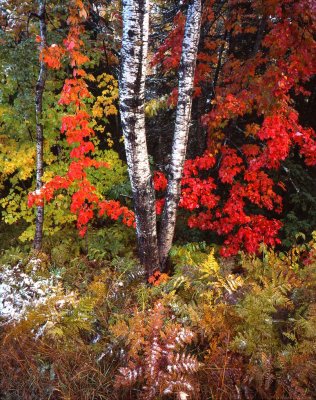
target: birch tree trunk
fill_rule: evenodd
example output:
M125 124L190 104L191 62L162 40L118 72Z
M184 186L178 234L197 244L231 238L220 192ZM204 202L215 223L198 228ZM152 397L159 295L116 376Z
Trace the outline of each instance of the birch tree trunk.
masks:
M42 108L43 95L46 79L46 64L41 60L40 63L40 69L35 91L35 100L36 122L36 190L40 190L42 187L43 165L43 126L41 121L42 117ZM36 210L35 235L33 246L35 250L40 250L42 246L44 214L44 206L38 206ZM45 0L38 0L39 8L38 16L39 18L40 32L41 40L39 48L40 54L46 45L46 15Z
M121 54L121 71L119 83L120 95L120 111L129 175L132 188L136 221L136 230L140 260L146 271L147 276L152 275L153 271L159 268L156 221L155 198L149 162L146 139L144 106L145 98L145 84L147 61L149 25L149 0L123 0L123 34Z
M201 0L192 0L188 9L184 35L179 72L179 89L174 136L173 140L170 171L168 179L167 193L162 218L161 228L159 236L159 250L160 262L163 268L171 248L174 235L177 209L180 198L181 190L181 181L186 153L191 114L193 89L194 85L194 75L200 34L201 16Z

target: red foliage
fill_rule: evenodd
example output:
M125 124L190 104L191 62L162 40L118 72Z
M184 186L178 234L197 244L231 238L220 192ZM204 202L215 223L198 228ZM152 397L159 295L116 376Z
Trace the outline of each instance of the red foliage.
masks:
M96 161L89 156L94 150L94 144L88 139L95 134L90 125L90 116L86 109L84 101L91 96L85 81L86 72L78 67L89 60L81 51L83 43L80 37L82 33L81 15L85 15L81 0L75 0L70 8L70 14L68 19L69 33L63 43L65 47L54 45L44 50L42 57L50 68L60 68L62 56L67 56L73 69L73 78L65 80L59 103L66 106L70 106L74 113L70 115L66 115L62 118L61 133L65 134L68 143L77 145L70 152L71 162L67 173L64 177L56 176L39 191L30 193L28 199L28 206L44 204L42 202L52 200L55 192L60 189L67 189L72 186L76 188L72 197L70 211L77 215L77 227L81 236L85 235L89 221L93 218L95 208L99 207L99 215L106 215L113 220L117 220L122 216L122 222L128 226L134 226L134 214L126 207L122 207L119 202L101 200L94 187L87 178L87 169L92 167L96 168L103 167L110 168L107 163Z
M228 198L225 202L216 192L217 188L213 178L209 176L202 178L198 175L206 171L214 172L213 168L217 159L207 152L201 157L191 160L186 160L182 182L182 192L179 207L195 213L188 218L188 227L214 231L218 234L226 237L221 253L224 256L234 255L242 248L251 253L258 251L260 244L274 245L280 242L277 238L278 232L281 227L281 222L274 219L270 220L262 215L254 215L246 212L246 205L247 201L261 208L281 213L282 205L282 198L274 190L275 183L264 171L256 169L245 169L242 158L238 157L236 150L225 147L221 152L224 156L220 167L219 176L223 182L231 185ZM159 183L166 182L166 179L161 172L155 174L155 190L164 190L166 186ZM249 157L256 155L258 151L257 146L245 148ZM161 213L165 199L159 199L157 203L157 214ZM243 175L238 180L234 181L237 174Z
M148 278L148 282L154 286L158 286L163 283L167 282L169 278L168 274L164 273L159 272L161 271L156 271Z
M219 176L222 182L232 184L234 180L235 175L241 172L242 168L243 161L237 154L237 150L233 149L223 145L222 150L222 157L221 165L219 171Z
M167 71L171 69L176 69L179 67L181 55L182 45L182 40L184 32L185 22L186 18L181 11L176 16L174 20L174 28L172 29L162 45L154 56L151 62L151 66L161 65L163 70Z
M212 1L204 5L203 26L209 32L200 44L195 79L195 95L200 95L203 84L214 77L214 71L221 61L221 69L210 111L200 118L208 133L208 148L216 157L210 156L211 164L205 168L201 168L201 160L206 160L205 156L186 162L182 186L181 207L191 212L188 221L189 227L214 231L225 238L222 254L226 256L235 254L242 248L250 252L256 252L261 242L272 246L279 242L277 238L282 222L261 215L264 210L279 214L282 209L282 199L276 190L284 189L284 183L272 181L270 171L279 169L283 161L289 157L292 149L297 148L308 166L316 165L316 140L314 129L301 126L292 94L309 96L303 85L316 73L316 44L313 36L316 26L316 9L309 0L285 0L242 2L233 0L224 4L230 10L220 13L225 31L230 33L232 39L241 34L257 34L260 19L266 23L261 43L256 51L247 56L228 50L224 59L219 59L222 50L228 47L225 33L219 38ZM162 66L163 73L178 68L179 46L172 47L182 33L176 22L174 30L169 33L168 38L159 49L153 60L154 65ZM170 106L175 104L177 91L173 88L169 100ZM256 118L259 124L242 125L249 117ZM156 209L161 212L162 199ZM157 184L158 191L164 189ZM164 64L166 57L169 62ZM173 56L174 62L169 60Z
M154 189L157 191L162 191L166 189L167 185L167 180L163 173L158 171L155 171L154 176Z

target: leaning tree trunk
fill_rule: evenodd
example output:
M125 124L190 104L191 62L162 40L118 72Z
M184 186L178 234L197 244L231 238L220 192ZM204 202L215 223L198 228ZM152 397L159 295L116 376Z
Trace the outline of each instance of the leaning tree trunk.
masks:
M43 127L41 119L42 119L42 108L43 95L46 79L46 66L42 58L40 61L40 69L35 91L36 128L36 190L40 190L42 187L43 165ZM44 206L42 205L37 207L36 213L35 234L33 246L35 250L40 250L42 246L44 214ZM46 18L45 0L38 0L39 6L39 10L38 14L40 27L40 34L41 40L39 48L40 54L46 45L46 23L45 16Z
M145 85L148 45L149 21L149 0L123 0L123 34L121 54L121 71L119 83L120 95L120 111L129 175L132 188L136 221L136 229L140 261L145 268L147 276L151 275L154 270L159 268L159 262L156 225L155 198L149 162L146 139L144 106L145 98Z
M173 140L170 170L165 204L162 217L161 228L159 236L159 254L162 267L165 263L172 244L175 228L177 208L180 199L181 189L181 181L186 152L190 124L193 89L194 85L194 76L200 32L201 18L201 0L192 0L189 6L188 10L183 42L179 73L179 89L178 100L176 114L175 131Z

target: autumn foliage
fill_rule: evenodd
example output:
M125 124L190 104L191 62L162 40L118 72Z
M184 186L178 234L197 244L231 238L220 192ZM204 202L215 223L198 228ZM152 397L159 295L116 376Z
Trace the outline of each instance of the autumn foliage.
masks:
M204 154L186 162L182 180L182 192L179 207L189 212L187 223L190 228L213 231L225 239L220 253L225 256L235 255L241 248L252 253L258 251L261 242L273 246L281 242L278 237L282 224L278 215L282 214L282 195L286 194L285 183L275 178L275 173L292 153L298 151L308 167L316 164L315 130L301 125L293 96L309 96L310 92L304 87L315 72L315 43L308 27L313 28L315 24L315 13L309 1L280 1L267 2L253 1L250 5L243 1L231 1L222 8L224 38L217 39L215 27L209 29L211 37L201 38L195 81L194 99L198 99L204 93L207 82L213 80L213 93L211 99L211 110L199 116L200 122L207 133L208 148ZM70 31L62 46L53 45L43 51L42 57L50 68L60 68L63 58L68 58L73 76L65 81L59 102L73 112L63 117L61 131L67 138L69 145L74 146L70 154L72 160L66 177L57 176L45 186L41 194L33 192L29 197L29 205L51 200L56 190L76 186L75 192L72 197L71 211L77 215L77 223L81 236L85 233L87 224L93 217L95 208L99 207L99 215L105 214L116 220L121 217L124 224L134 225L134 214L116 201L100 200L95 188L88 182L86 168L108 167L93 159L94 144L88 138L95 134L91 128L89 111L85 102L90 96L86 81L92 78L81 67L89 59L83 54L84 44L81 38L86 11L81 1L71 5L68 21ZM172 29L151 60L151 64L166 74L176 71L179 65L185 20L183 13L179 12L175 17ZM156 207L158 216L162 212L168 176L162 171L155 171L154 183L157 194ZM250 37L254 47L252 51L238 53L234 48L227 50L227 31L233 44L242 35ZM214 1L204 8L203 23L205 28L218 17ZM167 102L172 108L177 98L177 89L173 88ZM213 77L214 66L222 68L221 77ZM225 7L231 7L231 13L225 11ZM222 59L224 50L227 56ZM261 20L256 19L261 13Z
M296 148L307 165L315 166L315 134L312 128L301 126L293 95L310 95L304 84L315 74L314 42L306 26L314 26L314 12L309 2L303 1L296 3L279 1L269 2L267 10L258 0L249 5L240 1L231 3L232 13L224 13L224 26L220 29L230 32L232 42L242 35L249 35L255 39L253 51L240 57L231 50L224 61L220 59L226 42L221 39L202 38L195 79L194 99L202 96L207 81L212 79L213 65L223 63L221 77L215 84L211 110L200 116L202 124L207 131L208 149L203 155L186 162L182 180L182 193L179 207L190 212L188 227L213 231L225 238L221 253L226 256L234 255L241 249L256 253L261 242L273 246L281 242L278 237L282 224L277 216L282 212L282 196L286 191L285 184L273 178L273 171L280 169L282 163ZM71 162L67 175L63 177L58 176L48 183L41 194L31 193L29 197L29 205L43 200L50 201L55 191L75 185L77 189L72 198L71 212L78 214L77 224L81 235L85 234L87 224L93 217L95 207L100 206L99 216L105 214L114 219L122 218L124 224L134 225L133 213L117 202L100 200L95 188L88 182L86 168L108 167L93 160L94 144L88 139L94 133L89 123L90 117L85 101L90 95L86 81L91 78L81 67L89 59L83 53L83 42L81 38L86 12L82 3L73 3L68 21L70 30L62 46L53 45L43 51L42 57L50 68L60 68L62 60L67 57L73 70L73 78L66 79L59 103L76 112L63 116L61 131L66 137L69 144L75 146L70 152ZM181 54L181 42L184 30L185 16L179 11L174 20L174 26L151 60L151 65L159 68L166 74L178 68ZM155 190L160 192L156 202L157 214L161 214L164 203L163 193L167 183L167 175L157 170L154 177ZM214 2L204 9L203 25L217 18ZM262 13L261 21L265 29L260 33L256 25L255 13ZM168 103L171 107L176 102L177 88L171 91ZM209 33L215 35L215 31L211 29Z
M285 183L276 179L275 174L290 155L297 150L308 166L316 165L315 152L316 148L315 133L311 127L305 127L300 124L298 111L293 96L310 96L305 86L315 73L315 43L311 33L315 26L315 10L309 1L254 1L250 3L243 1L230 1L231 13L222 13L224 38L216 39L216 31L211 28L210 35L201 42L195 81L195 97L200 97L205 90L207 80L213 80L211 110L200 116L202 125L207 131L208 150L200 157L186 162L182 183L182 196L179 206L191 212L188 221L188 227L213 231L225 238L221 253L226 256L234 255L242 248L249 252L256 252L261 242L273 246L280 242L278 236L282 224L278 217L282 210L282 195L287 193ZM175 20L175 27L153 58L152 63L165 72L178 68L180 51L177 43L184 21L179 13ZM227 50L225 42L228 31L233 44L244 36L254 41L254 50L235 51L233 45ZM204 20L205 30L211 21L216 25L216 14L215 1L205 7ZM163 191L165 178L160 172L155 175L155 188ZM217 82L213 77L213 65L222 68L221 77ZM161 212L163 202L163 197L157 201L157 212ZM170 95L169 102L175 104L176 88ZM224 49L227 54L225 60L221 59ZM262 14L258 21L257 13Z
M85 101L91 97L86 81L92 79L81 66L89 60L87 56L82 53L84 44L81 38L83 31L82 23L87 15L82 0L76 0L71 4L68 17L69 31L67 38L63 42L63 47L54 44L44 50L41 56L50 68L61 68L62 57L67 57L72 68L72 78L66 79L60 97L59 104L67 107L71 114L67 114L62 118L61 133L65 135L69 145L73 147L70 153L71 162L66 176L56 176L38 192L29 193L28 205L40 204L44 201L51 201L56 191L60 189L67 189L75 187L71 202L70 211L77 215L77 227L81 236L85 235L88 222L94 217L94 208L99 208L99 216L106 215L115 221L121 217L124 224L130 226L134 225L134 215L127 207L121 206L118 201L106 200L101 200L95 188L88 180L86 169L91 168L109 168L108 164L94 160L92 156L94 149L94 144L89 139L95 134L91 126L91 117L88 111Z

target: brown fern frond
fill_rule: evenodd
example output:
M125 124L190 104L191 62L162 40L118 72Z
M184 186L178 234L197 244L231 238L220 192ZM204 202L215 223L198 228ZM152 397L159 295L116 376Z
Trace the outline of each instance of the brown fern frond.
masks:
M180 392L183 399L188 395L198 391L197 385L192 377L200 369L200 364L195 356L186 353L183 349L186 345L192 342L194 335L189 329L174 321L169 309L164 306L161 302L157 302L149 315L138 313L130 320L130 332L127 336L127 340L131 346L128 355L128 366L124 368L120 368L116 380L115 384L118 389L121 386L130 387L142 385L138 398L144 398L147 400L152 400L163 395L176 394L180 400ZM137 350L134 349L132 345L137 343ZM135 332L135 326L141 328ZM138 347L138 345L142 341L143 345ZM138 338L141 334L142 340Z
M172 359L169 362L171 363L167 366L167 370L171 375L172 373L179 374L183 374L188 373L193 374L197 372L200 366L200 364L197 360L197 358L193 355L183 353L181 354L177 353L176 356L172 355Z
M120 375L118 377L116 381L116 385L119 387L120 386L131 386L135 384L143 375L143 368L141 367L135 367L129 366L131 367L123 367L119 368Z

